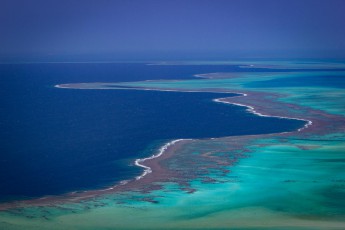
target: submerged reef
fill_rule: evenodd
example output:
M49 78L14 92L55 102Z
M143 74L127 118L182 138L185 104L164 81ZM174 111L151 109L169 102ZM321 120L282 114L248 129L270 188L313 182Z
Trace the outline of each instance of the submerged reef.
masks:
M255 62L252 66L244 62L245 68L269 68L282 70L285 65L288 72L255 72L199 74L196 80L131 82L125 83L95 83L61 84L59 88L105 89L114 90L125 89L148 90L224 92L238 93L244 96L217 99L216 102L228 103L247 107L247 111L262 116L274 116L283 119L296 119L304 121L304 126L297 130L290 132L205 139L186 139L170 142L157 149L153 156L143 160L137 160L136 164L144 169L143 174L138 177L106 189L71 193L59 196L0 204L0 226L8 229L48 229L226 229L345 229L345 174L344 169L345 129L345 89L337 87L304 84L300 87L280 86L255 87L255 81L268 81L273 79L288 78L295 82L303 81L303 77L344 76L345 72L323 63L320 68L317 63L310 63L308 69L326 68L321 71L302 71L306 64L298 67L291 63L266 63Z

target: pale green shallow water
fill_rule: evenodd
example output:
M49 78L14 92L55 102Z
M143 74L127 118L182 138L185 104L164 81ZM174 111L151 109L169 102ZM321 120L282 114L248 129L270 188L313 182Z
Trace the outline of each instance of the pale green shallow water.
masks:
M228 167L231 171L228 175L221 178L226 183L206 184L198 180L192 181L192 187L197 189L196 193L190 194L183 192L174 184L166 184L163 190L155 191L151 194L159 204L137 201L126 196L114 195L79 204L61 206L60 208L30 208L21 213L0 213L0 229L345 229L345 133L330 133L322 136L314 136L304 140L271 136L253 141L247 146L250 151L235 167ZM249 91L277 92L289 95L282 99L287 102L322 110L333 114L344 115L345 93L343 89L307 87L305 88L283 88L257 89L251 88ZM249 73L242 78L226 79L202 79L185 81L163 82L145 82L130 84L137 86L186 89L195 89L212 88L248 91L241 85L266 75ZM287 73L274 75L270 74L266 79L286 77ZM198 145L186 150L193 154L198 154ZM114 200L122 200L127 202L123 205L115 204ZM330 72L326 74L342 74L342 72ZM93 206L100 203L105 206L99 207ZM218 173L211 176L209 177L219 177ZM132 193L132 198L140 195ZM25 215L34 217L28 219ZM308 74L321 74L319 73L304 73Z

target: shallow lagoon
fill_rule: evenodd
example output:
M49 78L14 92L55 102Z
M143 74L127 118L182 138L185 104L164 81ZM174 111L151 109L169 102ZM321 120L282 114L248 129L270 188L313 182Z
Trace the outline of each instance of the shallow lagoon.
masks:
M222 183L206 183L199 179L192 181L191 186L197 190L191 194L181 190L175 183L165 184L163 189L155 191L149 194L112 195L83 203L49 208L27 209L22 212L24 216L8 213L3 214L1 218L5 226L9 229L15 229L25 226L29 229L45 229L49 228L54 229L92 229L96 227L100 229L114 228L125 229L211 229L343 229L345 225L344 220L344 187L345 176L342 172L344 167L344 133L329 130L321 134L279 136L269 135L249 141L246 147L246 157L242 159L234 166L229 167L229 174L221 176ZM342 89L288 87L284 88L256 89L251 88L249 92L254 90L284 93L288 96L280 100L336 114L344 114L343 100L334 100L335 96L345 94ZM242 79L203 80L172 82L137 83L137 85L150 87L183 88L222 88L227 87L236 91L242 91L247 90L240 84L251 80L250 76ZM224 146L232 142L227 139L201 141L183 150L187 154L201 154L206 146L219 146L219 142ZM143 202L134 198L144 196L152 197L159 203ZM207 177L220 178L220 173L211 174ZM34 219L24 218L25 214L34 215ZM119 199L123 201L122 206L113 202ZM234 154L228 151L229 157Z

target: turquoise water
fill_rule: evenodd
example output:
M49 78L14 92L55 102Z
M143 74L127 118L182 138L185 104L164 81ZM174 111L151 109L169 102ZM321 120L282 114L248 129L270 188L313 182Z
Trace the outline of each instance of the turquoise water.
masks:
M316 229L344 229L345 192L344 155L344 133L325 126L323 135L305 132L301 133L296 132L281 136L271 135L262 135L249 139L241 150L232 150L239 142L235 137L196 141L178 151L170 164L179 166L178 170L193 172L207 166L207 162L198 168L189 163L193 160L204 159L200 156L211 152L216 156L223 156L223 160L231 159L238 153L244 154L235 165L224 165L211 170L188 182L191 188L196 189L192 194L180 189L185 186L172 182L162 184L163 188L143 194L133 191L99 197L91 200L73 204L61 204L54 207L30 208L0 214L1 225L9 229L181 229ZM315 108L323 113L332 112L323 118L332 124L336 114L339 120L344 115L343 89L338 87L307 86L301 87L292 84L288 86L264 88L250 88L250 92L255 91L267 91L285 96L279 100L303 107L304 111L289 111L300 116L310 116L305 111ZM244 86L256 78L252 72L244 74L242 78L202 80L185 80L178 82L168 82L164 81L131 83L133 85L168 88L195 89L208 88L246 91ZM295 81L299 75L295 73L284 73L291 81ZM282 74L274 75L267 74L267 80L282 79ZM206 182L204 178L214 178L216 182ZM155 203L144 201L144 198L153 199ZM307 74L321 76L316 71ZM227 173L220 173L221 169L228 169ZM169 167L169 161L164 164ZM191 159L186 163L185 159Z
M2 159L0 163L0 200L17 199L106 187L117 183L122 180L131 179L141 174L142 169L132 165L136 158L149 156L162 144L172 139L189 138L205 138L278 132L295 130L304 125L303 121L261 117L248 113L241 107L211 102L213 98L234 96L237 94L187 93L125 90L76 90L60 89L52 87L57 83L94 81L98 80L127 81L137 79L145 80L154 78L189 77L198 71L235 70L234 66L205 66L197 68L193 66L186 67L153 66L123 63L124 64L42 64L0 65L2 102L0 130Z
M340 88L344 89L345 87L345 75L315 75L307 76L303 75L299 76L298 75L293 77L294 78L289 77L269 80L267 80L252 82L245 84L245 87L254 88L264 88L285 87L323 87L336 88Z

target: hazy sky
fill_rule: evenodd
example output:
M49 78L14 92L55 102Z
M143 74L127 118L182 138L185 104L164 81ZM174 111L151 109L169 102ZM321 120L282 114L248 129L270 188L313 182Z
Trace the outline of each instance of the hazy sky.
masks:
M67 0L0 0L0 56L17 56L28 57L38 55L44 56L49 55L79 55L112 56L118 59L122 56L145 57L173 54L185 56L198 54L211 57L219 55L232 57L259 56L307 56L311 57L338 56L345 56L345 0L185 0Z

